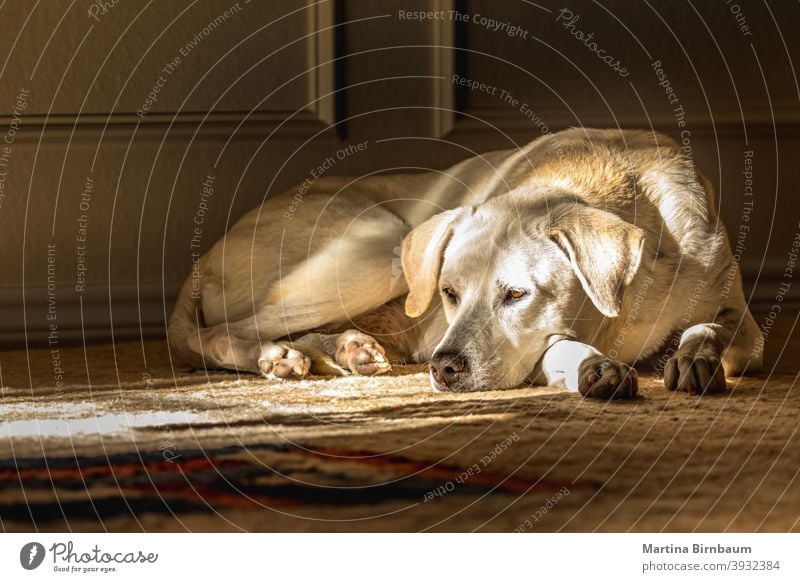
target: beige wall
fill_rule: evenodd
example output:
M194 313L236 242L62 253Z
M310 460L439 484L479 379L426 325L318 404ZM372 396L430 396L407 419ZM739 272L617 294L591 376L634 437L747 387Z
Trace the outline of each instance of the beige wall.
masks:
M305 179L312 168L347 143L368 142L365 151L336 163L331 174L359 174L381 169L443 167L474 152L511 146L569 125L653 127L687 139L694 159L719 188L721 212L734 240L744 225L742 265L756 304L768 307L774 302L800 218L800 208L793 191L798 173L798 89L788 54L800 54L799 9L789 2L764 7L742 2L738 21L726 2L697 3L697 11L665 1L645 3L576 1L558 4L445 0L310 2L263 0L180 2L107 1L103 11L96 2L55 0L39 4L10 0L0 8L0 186L0 236L6 268L0 273L0 343L21 346L26 325L30 341L43 341L55 322L59 340L109 337L112 314L117 338L160 333L177 287L191 265L194 222L202 213L201 248L206 250L235 219L267 197ZM440 18L419 21L398 12L425 9L445 11ZM752 151L753 197L745 196L745 151ZM453 84L452 74L487 85L473 92ZM675 95L673 104L653 66L658 60ZM213 175L213 196L203 198L203 182ZM684 107L686 127L680 127L674 107ZM592 49L620 61L608 67ZM594 48L574 36L593 33ZM800 283L789 291L795 300Z

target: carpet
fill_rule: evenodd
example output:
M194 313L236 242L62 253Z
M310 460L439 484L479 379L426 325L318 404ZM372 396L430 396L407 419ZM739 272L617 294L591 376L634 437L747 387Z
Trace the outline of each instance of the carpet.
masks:
M165 343L152 341L0 353L0 528L6 531L799 531L800 505L797 365L800 343L793 338L798 314L783 313L772 327L767 344L767 370L761 375L730 379L727 394L701 398L667 392L654 372L640 372L640 397L630 402L595 402L557 388L537 387L467 394L433 393L422 367L403 367L386 377L311 378L300 381L272 382L250 375L172 369Z

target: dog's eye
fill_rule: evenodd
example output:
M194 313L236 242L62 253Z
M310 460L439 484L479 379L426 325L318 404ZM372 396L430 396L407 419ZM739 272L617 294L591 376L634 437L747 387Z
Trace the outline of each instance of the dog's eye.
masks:
M442 294L452 303L458 303L458 296L453 289L449 287L442 288Z
M504 300L507 303L511 303L521 299L525 297L528 293L527 291L518 289L509 289L506 293Z

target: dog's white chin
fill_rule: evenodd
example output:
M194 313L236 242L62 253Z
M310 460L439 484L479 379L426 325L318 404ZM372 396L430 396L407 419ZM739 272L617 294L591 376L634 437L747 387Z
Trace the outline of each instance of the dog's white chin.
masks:
M432 372L429 372L429 381L432 388L435 392L452 393L474 392L485 391L496 389L491 387L485 383L470 383L467 388L454 388L437 382L434 378Z

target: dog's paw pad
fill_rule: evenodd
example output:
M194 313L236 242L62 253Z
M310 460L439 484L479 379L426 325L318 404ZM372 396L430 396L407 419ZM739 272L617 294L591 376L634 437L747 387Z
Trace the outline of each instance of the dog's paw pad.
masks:
M392 368L386 356L384 348L372 337L356 332L345 332L340 337L338 341L336 357L338 363L352 372L359 375L372 376L391 372Z
M269 379L280 379L303 378L308 374L311 363L310 359L301 352L292 348L287 345L275 344L262 350L262 354L257 362L263 376Z
M587 361L581 366L579 382L579 391L583 396L608 400L613 399L632 399L638 394L638 375L635 369L623 363L600 356Z
M723 393L726 389L726 382L723 368L718 358L700 355L690 356L678 354L668 360L664 372L664 382L667 389L673 391L681 391L697 395Z

